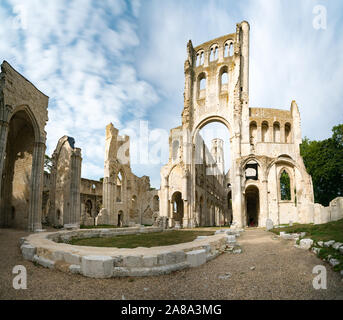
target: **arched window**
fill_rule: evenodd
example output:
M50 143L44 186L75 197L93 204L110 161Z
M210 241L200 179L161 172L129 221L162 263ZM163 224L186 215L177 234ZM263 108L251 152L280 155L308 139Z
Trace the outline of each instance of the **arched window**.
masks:
M196 98L200 99L205 98L206 92L206 75L205 73L201 73L198 77L198 97Z
M224 57L228 57L229 53L229 46L227 42L224 47Z
M290 178L286 170L283 170L280 176L280 186L281 200L291 200L291 193Z
M210 50L210 62L213 61L214 61L214 50L213 46Z
M269 142L269 127L268 122L264 121L262 124L262 142Z
M203 65L204 63L204 52L202 51L200 55L200 65Z
M286 123L285 126L285 143L291 143L291 125L288 123Z
M224 71L221 76L221 81L222 85L225 84L229 83L228 82L228 72L226 71Z
M122 185L123 177L121 172L119 172L117 176L117 193L116 202L122 202Z
M215 47L214 49L213 56L214 60L217 60L218 58L218 47Z
M280 124L277 122L275 122L273 126L273 139L274 143L280 143Z
M206 78L202 78L200 81L200 90L205 90L206 88Z
M257 141L257 125L255 121L254 121L250 123L250 144L255 144Z
M233 43L230 43L229 50L229 55L230 57L233 56L234 50Z
M220 92L223 91L227 91L228 89L228 80L229 82L228 75L228 68L227 66L223 66L220 71L219 74L219 88Z

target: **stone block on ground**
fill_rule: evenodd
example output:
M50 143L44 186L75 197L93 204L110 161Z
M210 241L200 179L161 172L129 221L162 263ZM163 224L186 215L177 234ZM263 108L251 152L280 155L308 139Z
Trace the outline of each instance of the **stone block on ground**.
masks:
M339 250L340 247L343 246L343 243L337 242L336 242L332 245L332 249L333 248L337 250Z
M314 241L311 239L301 239L299 245L300 248L303 249L308 249L306 250L310 249L313 244Z
M190 265L190 267L197 267L205 263L206 263L206 251L203 249L199 250L196 250L190 251L186 253L186 259L187 261Z
M324 247L330 247L336 242L333 240L329 240L331 241L324 242Z
M35 255L33 259L33 261L46 268L52 269L53 267L54 269L54 263L55 265L54 261L52 261L48 259Z
M329 260L329 262L333 267L339 264L340 264L339 260L332 258Z
M25 260L28 260L33 261L34 257L36 253L36 248L33 246L29 244L25 244L25 242L21 247L22 254Z
M234 235L227 235L227 243L232 244L232 243L236 243L236 236Z
M69 267L69 271L74 274L80 274L81 272L81 266L79 265L70 265Z
M266 222L266 230L268 231L274 228L273 221L271 219L267 219Z
M98 278L108 278L112 276L112 272L114 259L110 257L104 256L83 256L82 259L82 263L81 268L82 274L89 277Z

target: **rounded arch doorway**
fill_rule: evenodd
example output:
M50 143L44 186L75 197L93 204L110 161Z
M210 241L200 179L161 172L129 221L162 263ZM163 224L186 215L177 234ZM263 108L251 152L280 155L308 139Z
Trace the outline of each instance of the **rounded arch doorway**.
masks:
M176 227L181 227L183 221L184 215L184 205L181 192L175 192L173 195L171 200L172 204L172 214L173 224L174 222Z
M246 225L249 227L257 227L259 223L260 204L259 195L259 190L257 186L253 185L246 187L245 195L246 215Z

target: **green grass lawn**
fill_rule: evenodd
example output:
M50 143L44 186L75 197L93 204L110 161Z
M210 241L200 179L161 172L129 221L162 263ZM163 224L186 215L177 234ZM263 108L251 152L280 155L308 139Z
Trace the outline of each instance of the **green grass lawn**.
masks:
M212 231L185 231L180 230L176 231L172 231L152 233L146 233L130 235L120 235L113 237L106 238L102 237L95 238L81 239L72 239L69 244L83 246L106 247L127 248L146 247L165 246L188 242L195 240L199 236L209 236L215 233Z
M343 242L343 219L336 221L318 225L310 224L298 224L291 226L293 227L288 227L273 229L270 231L279 235L279 233L283 231L287 233L295 233L306 232L306 238L308 237L316 241L325 241L334 240L337 242Z

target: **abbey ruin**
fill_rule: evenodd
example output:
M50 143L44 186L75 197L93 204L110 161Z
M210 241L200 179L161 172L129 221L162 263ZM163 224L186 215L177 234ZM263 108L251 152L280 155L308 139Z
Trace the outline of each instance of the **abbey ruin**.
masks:
M289 110L251 107L249 103L249 24L244 21L238 24L235 32L193 47L191 40L187 45L187 58L184 65L185 73L184 107L181 126L170 130L169 147L169 161L161 170L161 190L151 189L149 177L138 177L132 172L130 164L130 137L120 136L118 130L110 123L106 128L104 175L102 182L82 178L82 150L76 147L73 138L65 136L60 139L52 156L52 173L44 173L44 159L46 147L46 136L45 127L48 120L48 97L4 61L1 66L0 89L0 227L27 228L31 231L42 231L42 223L69 228L78 228L82 225L105 224L119 226L151 225L160 223L171 228L192 228L198 226L231 225L236 227L276 225L292 222L311 223L323 223L343 216L343 202L340 198L327 208L314 203L312 180L305 168L299 148L302 141L299 108L293 100ZM222 137L216 137L208 148L199 132L212 121L222 123L230 133L230 157L229 170L225 173L224 158L224 142Z

